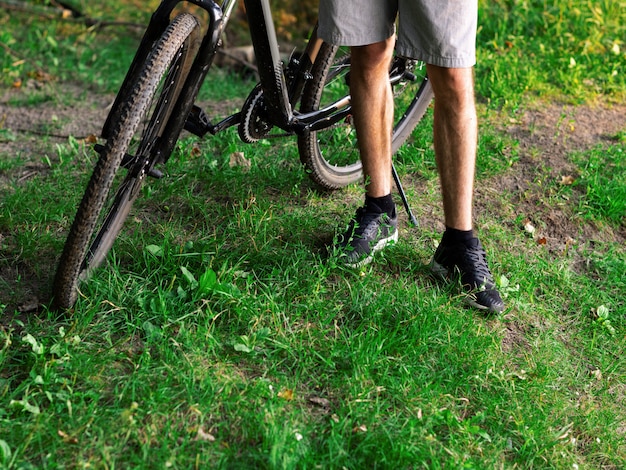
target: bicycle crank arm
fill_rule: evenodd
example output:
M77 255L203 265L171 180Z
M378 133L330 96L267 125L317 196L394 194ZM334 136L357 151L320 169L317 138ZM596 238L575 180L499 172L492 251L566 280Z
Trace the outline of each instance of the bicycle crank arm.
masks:
M302 135L312 131L316 131L328 128L345 119L349 119L352 113L350 102L350 95L344 98L323 109L303 114L297 114L291 127L297 134Z
M184 129L199 137L203 137L208 133L214 135L228 128L239 124L241 120L241 113L238 112L224 119L216 124L212 124L206 112L197 105L194 104L184 124Z

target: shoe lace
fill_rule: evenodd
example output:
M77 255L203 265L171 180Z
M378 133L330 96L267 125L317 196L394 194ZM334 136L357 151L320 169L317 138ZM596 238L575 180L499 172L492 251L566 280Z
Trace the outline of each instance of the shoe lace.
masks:
M463 265L459 267L462 277L462 282L474 288L478 288L493 289L495 285L492 275L488 267L486 259L486 253L479 243L475 245L467 246L463 258Z
M384 220L385 214L368 212L365 207L362 207L357 210L356 216L354 221L356 225L354 232L354 236L357 236L363 238L373 237L377 235L379 227Z

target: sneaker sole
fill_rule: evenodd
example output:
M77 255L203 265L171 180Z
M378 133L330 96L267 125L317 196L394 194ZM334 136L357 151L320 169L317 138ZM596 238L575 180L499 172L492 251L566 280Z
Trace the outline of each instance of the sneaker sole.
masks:
M391 236L384 239L379 240L375 246L371 250L370 254L366 257L356 262L346 262L345 265L351 268L359 268L364 266L368 264L373 260L375 253L380 251L385 248L388 244L397 242L398 238L398 230L395 230L391 235Z
M505 309L505 304L497 305L493 307L488 307L484 305L477 303L474 299L473 294L468 294L465 300L466 303L471 306L484 312L488 312L494 314L498 314L502 313Z
M498 313L502 312L500 311L488 307L478 303L474 300L472 294L467 294L465 300L464 298L465 303L472 307L482 311L489 312Z

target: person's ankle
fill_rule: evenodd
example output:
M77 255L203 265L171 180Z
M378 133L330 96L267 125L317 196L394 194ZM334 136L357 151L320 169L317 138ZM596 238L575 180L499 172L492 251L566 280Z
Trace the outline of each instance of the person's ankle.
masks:
M391 194L380 197L373 197L366 195L365 198L365 206L368 212L379 213L385 213L391 217L395 210L395 204Z
M472 229L468 230L460 230L456 229L446 226L446 229L442 237L441 243L448 246L457 244L461 243L465 244L475 238L474 233Z

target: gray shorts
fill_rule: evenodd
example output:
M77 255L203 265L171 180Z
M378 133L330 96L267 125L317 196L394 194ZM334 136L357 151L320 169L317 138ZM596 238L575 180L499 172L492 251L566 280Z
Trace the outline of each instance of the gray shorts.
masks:
M437 66L455 68L474 66L476 60L477 0L320 0L319 11L319 36L327 42L338 45L351 46L367 45L385 40L394 34L396 18L398 19L398 35L396 49L398 54L420 60Z

